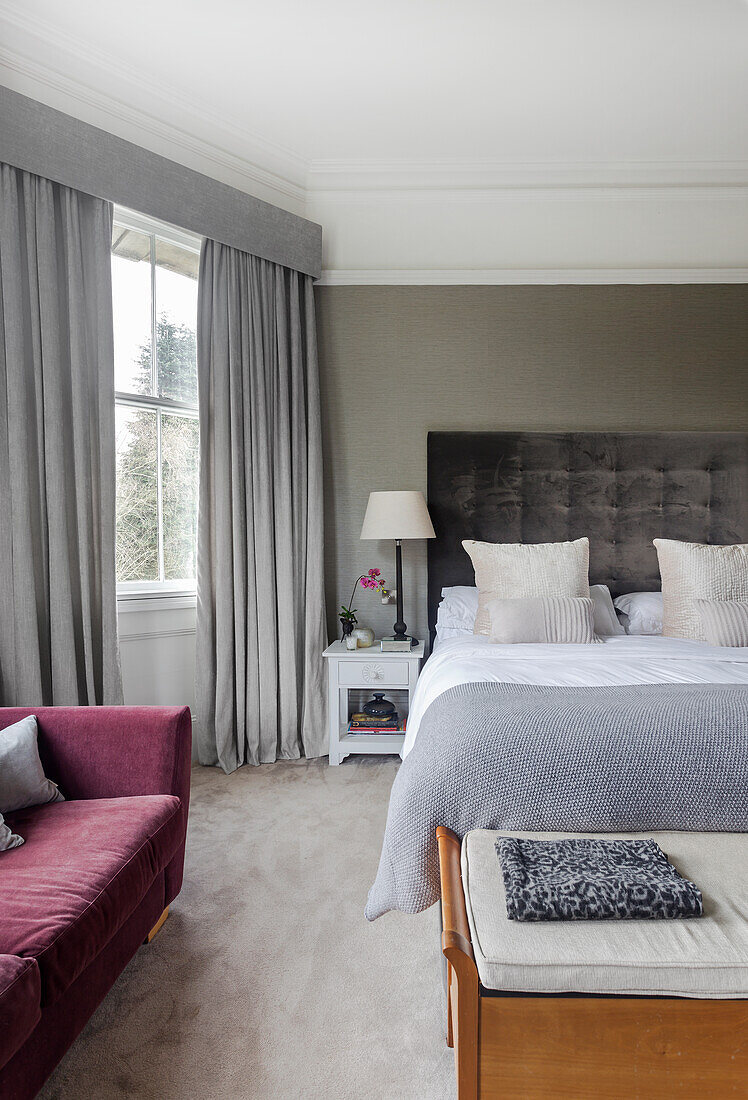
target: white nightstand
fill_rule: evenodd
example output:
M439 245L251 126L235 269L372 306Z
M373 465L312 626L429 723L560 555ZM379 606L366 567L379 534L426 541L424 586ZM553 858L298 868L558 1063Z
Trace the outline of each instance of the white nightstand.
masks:
M381 653L378 640L370 648L348 650L341 640L330 644L323 654L328 664L329 765L338 765L344 757L352 753L382 754L399 752L404 742L404 734L347 734L349 718L348 690L407 690L409 710L424 653L424 642L420 642L408 653Z

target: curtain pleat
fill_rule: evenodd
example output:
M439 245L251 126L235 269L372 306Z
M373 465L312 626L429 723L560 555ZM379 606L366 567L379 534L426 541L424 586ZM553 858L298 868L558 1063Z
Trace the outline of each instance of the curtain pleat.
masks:
M327 753L322 652L326 643L323 574L322 475L321 422L312 278L210 240L204 242L200 261L198 317L198 371L201 449L200 502L198 537L197 704L199 760L231 771L242 765Z
M114 373L111 274L112 204L4 164L0 166L0 701L7 706L121 704L122 697L116 618L115 536Z

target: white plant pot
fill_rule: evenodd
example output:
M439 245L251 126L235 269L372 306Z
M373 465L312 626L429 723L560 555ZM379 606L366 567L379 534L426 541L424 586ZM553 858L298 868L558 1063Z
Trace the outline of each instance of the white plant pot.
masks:
M374 631L368 627L356 627L351 636L356 639L358 648L368 648L373 644L374 638Z

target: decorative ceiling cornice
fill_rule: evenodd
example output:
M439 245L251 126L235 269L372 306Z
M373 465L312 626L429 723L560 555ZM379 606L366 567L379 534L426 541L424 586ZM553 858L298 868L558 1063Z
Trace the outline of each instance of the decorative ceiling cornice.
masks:
M306 195L307 162L295 153L230 120L209 111L203 104L188 99L111 55L96 50L5 3L0 3L0 41L8 42L8 35L2 33L3 24L19 30L42 49L24 50L0 45L0 81L15 90L79 117L78 104L86 109L86 121L151 149L155 138L161 153L165 143L174 151L173 158L185 163L178 151L188 154L189 166L232 184L255 194L258 188L275 195L280 205L288 207L290 199L295 213L303 212ZM135 99L145 92L153 109L147 111L133 106L128 99L101 90L101 84L114 78L122 87L133 89ZM182 116L224 140L208 140L195 134L168 116ZM67 69L90 74L87 80L71 76L59 65L59 58L66 55L74 64ZM49 52L56 60L56 64L35 55ZM101 81L94 85L90 73L101 74Z
M684 203L682 219L691 217L687 203L692 200L704 210L713 202L722 204L723 237L744 211L748 193L748 161L533 162L513 163L493 159L377 160L307 159L197 101L186 98L152 76L28 13L16 4L0 0L0 82L15 90L280 207L325 223L328 239L345 237L344 225L360 224L358 205L365 220L374 209L391 207L392 269L382 269L383 250L372 250L372 269L358 269L369 255L347 253L341 265L331 251L324 284L445 284L667 282L746 282L748 270L737 267L686 267L618 268L614 257L610 267L554 269L528 266L542 256L526 256L527 268L471 269L450 266L463 255L440 256L445 269L400 269L396 264L416 258L396 247L400 226L414 204L456 207L520 203L652 204L652 213ZM742 258L728 249L724 254L727 264ZM483 214L478 209L470 216L477 225ZM669 259L670 249L662 249L662 259ZM699 262L699 245L692 255Z
M639 162L542 162L510 163L490 159L460 160L446 159L435 161L365 161L315 160L310 163L306 178L308 192L344 193L364 191L368 193L393 192L400 194L410 191L450 193L460 191L492 194L502 191L527 193L557 191L617 191L636 192L748 188L748 162L643 161Z

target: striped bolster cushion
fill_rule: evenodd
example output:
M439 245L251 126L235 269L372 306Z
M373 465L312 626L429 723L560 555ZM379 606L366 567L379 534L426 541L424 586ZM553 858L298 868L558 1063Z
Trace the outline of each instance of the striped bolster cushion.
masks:
M531 597L527 598L499 598L488 601L486 607L490 620L489 641L499 644L538 643L568 643L587 644L599 641L594 634L594 600L584 597Z
M706 600L700 599L695 601L706 641L711 645L729 647L748 647L748 601L738 600Z

